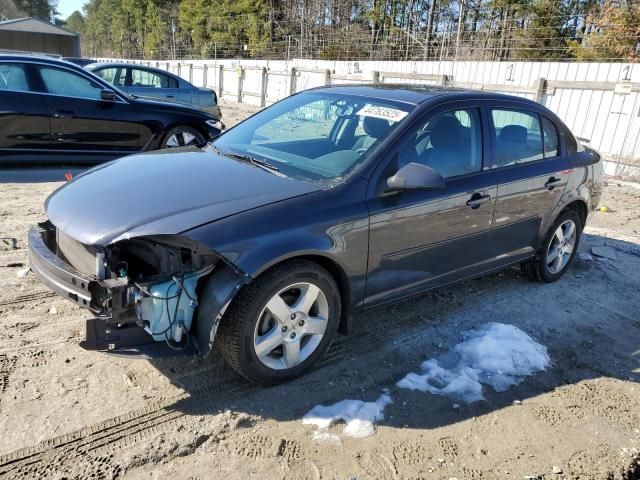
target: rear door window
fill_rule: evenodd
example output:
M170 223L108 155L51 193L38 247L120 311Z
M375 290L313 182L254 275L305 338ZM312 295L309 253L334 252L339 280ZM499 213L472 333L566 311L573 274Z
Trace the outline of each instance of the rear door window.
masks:
M542 135L538 113L517 110L501 109L492 109L492 118L496 137L495 142L497 154L495 167L500 167L544 159Z
M17 91L30 91L26 73L24 65L15 63L0 63L0 90Z

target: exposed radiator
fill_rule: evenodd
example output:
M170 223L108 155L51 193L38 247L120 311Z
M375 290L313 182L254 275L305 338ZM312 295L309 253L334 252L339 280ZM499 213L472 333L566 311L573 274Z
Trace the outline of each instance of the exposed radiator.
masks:
M65 260L77 270L82 273L96 275L96 251L93 247L85 245L79 242L65 234L58 229L57 232L57 240L58 256Z

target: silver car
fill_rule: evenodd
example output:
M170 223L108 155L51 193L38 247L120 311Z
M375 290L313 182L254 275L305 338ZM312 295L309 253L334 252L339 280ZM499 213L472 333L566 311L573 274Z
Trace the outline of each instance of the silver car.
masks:
M94 63L86 66L85 68L123 91L132 95L175 102L197 107L206 110L220 120L222 116L217 100L217 95L212 89L196 87L180 77L160 69L145 66L122 63Z

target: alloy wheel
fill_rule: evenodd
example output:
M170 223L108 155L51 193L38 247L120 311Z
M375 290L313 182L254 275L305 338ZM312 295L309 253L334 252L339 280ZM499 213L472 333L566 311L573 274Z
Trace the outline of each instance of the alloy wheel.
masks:
M168 148L178 147L190 145L197 143L197 137L189 132L183 131L178 131L170 136L165 143L165 146Z
M271 297L260 314L255 328L253 345L255 353L262 364L269 368L276 370L290 369L302 363L318 348L327 329L329 316L329 304L323 291L313 283L301 282L286 287Z
M547 249L546 258L547 268L551 274L556 274L563 270L569 261L574 250L577 236L576 231L576 225L573 220L566 220L558 226L551 239Z

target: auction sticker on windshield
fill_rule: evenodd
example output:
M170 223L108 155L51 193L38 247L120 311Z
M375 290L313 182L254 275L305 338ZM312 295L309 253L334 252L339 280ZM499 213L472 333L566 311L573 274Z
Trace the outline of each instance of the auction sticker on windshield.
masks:
M359 110L356 114L360 116L373 117L383 119L393 122L398 122L404 118L407 114L407 112L397 109L387 107L371 105L367 105Z

